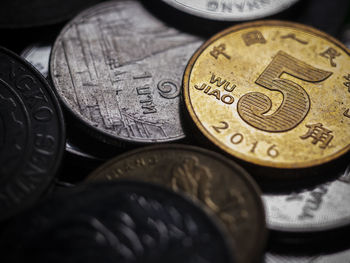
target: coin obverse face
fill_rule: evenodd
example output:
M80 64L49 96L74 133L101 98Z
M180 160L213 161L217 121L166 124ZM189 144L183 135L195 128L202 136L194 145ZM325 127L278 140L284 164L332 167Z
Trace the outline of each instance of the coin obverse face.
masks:
M233 162L216 153L199 148L182 145L166 145L145 148L127 153L112 160L99 168L88 177L88 181L121 179L145 181L159 184L176 191L186 192L189 196L202 202L219 217L226 226L237 246L237 258L239 262L252 262L260 257L266 240L265 218L263 205L260 196L260 191L247 173Z
M267 1L245 0L175 0L162 0L165 2L185 12L209 19L234 21L249 20L265 17L283 11L298 1L299 0L271 0Z
M252 163L265 166L283 168L300 168L318 165L336 158L349 150L350 106L350 55L348 50L340 43L326 34L309 27L293 23L277 21L263 21L243 24L229 29L213 37L196 52L186 69L184 80L184 96L187 109L192 119L201 132L212 142L231 155Z
M66 26L60 34L53 47L50 63L50 70L53 83L58 92L65 107L92 133L103 139L113 142L149 143L173 141L184 138L179 112L181 81L185 67L194 51L198 48L202 41L196 37L182 33L166 25L154 17L137 1L126 0L100 4L82 13Z

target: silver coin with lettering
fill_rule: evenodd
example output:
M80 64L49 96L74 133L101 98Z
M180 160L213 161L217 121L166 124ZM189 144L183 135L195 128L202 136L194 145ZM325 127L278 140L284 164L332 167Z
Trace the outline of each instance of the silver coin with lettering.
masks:
M288 8L299 0L162 0L165 2L183 11L191 14L209 19L219 20L236 21L249 20L261 18L278 13Z
M264 194L263 198L265 205L267 217L267 224L270 229L286 232L313 232L331 230L346 226L350 226L350 165L333 181L317 185L315 187L297 192L278 194Z
M147 143L176 141L185 137L180 119L180 93L182 77L186 64L193 53L203 41L197 37L183 33L169 27L163 22L157 19L136 0L122 0L103 3L85 11L79 15L62 30L53 47L50 62L50 73L54 86L57 90L64 105L87 129L90 133L99 139L113 144L128 143Z

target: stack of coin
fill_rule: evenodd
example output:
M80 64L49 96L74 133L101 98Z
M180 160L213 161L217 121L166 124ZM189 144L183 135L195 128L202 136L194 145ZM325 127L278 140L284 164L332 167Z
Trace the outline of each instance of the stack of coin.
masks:
M28 3L22 0L1 4L0 30L5 37L0 46L0 78L0 244L3 262L22 262L29 258L39 262L75 262L79 261L128 262L348 262L350 243L344 239L350 231L350 211L345 200L349 199L350 99L350 51L330 34L336 37L350 7L349 1L284 1L160 0L71 1L65 5L56 1ZM326 18L319 15L326 12L330 15ZM8 50L21 53L21 57ZM267 17L271 20L256 20Z

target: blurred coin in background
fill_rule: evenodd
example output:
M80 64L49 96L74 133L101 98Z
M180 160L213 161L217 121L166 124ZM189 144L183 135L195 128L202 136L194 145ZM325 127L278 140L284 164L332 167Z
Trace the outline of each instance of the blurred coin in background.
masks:
M206 262L229 263L235 262L232 247L229 240L215 218L207 214L199 205L180 195L157 186L138 182L132 182L114 183L110 182L106 184L85 185L66 192L61 195L57 195L17 218L13 222L0 237L0 245L3 249L1 258L8 262L21 262L29 258L38 262L123 262L127 263L146 262L199 262Z
M233 162L214 152L196 147L183 145L164 145L144 148L126 153L111 160L92 173L87 179L88 181L125 179L151 182L156 183L176 191L181 191L200 201L215 213L224 223L236 244L238 253L237 258L238 262L256 262L260 260L266 239L265 216L259 188L245 171Z

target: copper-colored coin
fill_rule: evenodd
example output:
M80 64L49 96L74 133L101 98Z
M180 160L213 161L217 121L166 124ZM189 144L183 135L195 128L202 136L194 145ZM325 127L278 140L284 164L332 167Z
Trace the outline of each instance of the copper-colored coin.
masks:
M350 132L350 53L341 43L324 33L309 27L293 23L277 21L260 21L231 27L208 40L194 55L187 66L184 78L184 98L190 116L201 132L212 142L226 152L245 161L264 166L280 168L305 168L325 163L338 157L350 149Z
M253 262L260 259L266 239L265 215L259 189L247 173L235 163L216 153L196 147L181 145L166 145L149 147L129 152L110 161L92 173L87 180L111 180L118 179L139 180L157 183L177 191L184 191L193 198L201 201L223 221L231 235L237 249L237 257L240 262Z

